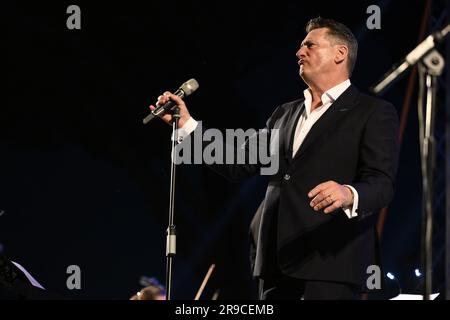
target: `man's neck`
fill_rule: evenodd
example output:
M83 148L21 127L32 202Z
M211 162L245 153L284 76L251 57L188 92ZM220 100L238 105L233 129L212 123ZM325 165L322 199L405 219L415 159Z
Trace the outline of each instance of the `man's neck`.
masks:
M330 89L347 80L349 78L344 78L330 82L321 84L308 84L309 90L311 94L312 98L311 107L311 111L321 106L322 104L321 98L324 93Z
M322 105L321 97L323 93L321 94L318 92L320 91L312 90L310 87L309 90L311 94L312 99L311 104L311 112Z

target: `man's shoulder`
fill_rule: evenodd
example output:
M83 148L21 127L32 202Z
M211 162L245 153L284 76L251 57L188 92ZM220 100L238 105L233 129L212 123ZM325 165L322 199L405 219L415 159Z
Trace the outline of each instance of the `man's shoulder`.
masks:
M357 105L361 106L355 109L366 114L382 113L383 114L387 113L390 114L397 114L397 111L395 107L392 103L388 101L372 95L361 92L358 90L354 90L353 92L356 96Z
M299 98L301 99L295 99L297 100L290 101L283 103L278 107L285 110L288 110L294 108L300 107L303 103L305 99L303 98Z
M398 117L397 111L393 104L386 100L380 98L360 91L357 87L352 84L336 101L340 100L339 104L347 104L352 110L351 114L356 118L359 119L369 118L376 114L379 115L395 115Z
M375 107L386 107L390 108L393 107L393 104L388 101L375 96L359 92L359 99L362 104Z
M303 105L305 99L304 98L300 98L292 101L285 102L279 105L276 109L274 113L283 114L291 113L299 108Z
M302 99L299 99L279 104L273 112L270 118L272 121L285 116L290 113L301 107L304 101L303 97Z
M289 119L291 115L293 115L295 111L303 105L304 99L298 99L296 100L295 100L279 104L273 112L266 124L270 127L277 121L279 121L283 119Z

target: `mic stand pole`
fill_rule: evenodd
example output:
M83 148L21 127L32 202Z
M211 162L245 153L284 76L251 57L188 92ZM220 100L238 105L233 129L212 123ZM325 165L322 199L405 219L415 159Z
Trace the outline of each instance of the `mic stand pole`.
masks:
M422 202L422 244L421 253L422 267L424 271L423 296L423 300L429 300L432 290L432 243L433 239L432 235L433 223L433 178L435 166L435 157L436 149L434 135L435 105L437 81L438 76L442 73L444 66L444 58L434 49L420 61L419 68L419 89L418 106L419 134L421 157L422 181ZM422 107L425 100L425 111Z
M172 152L171 161L171 174L170 189L169 212L169 221L166 236L166 300L171 300L172 294L172 279L173 259L176 254L176 228L174 224L174 216L175 194L176 170L176 156L177 154L175 149L178 141L178 128L180 116L180 110L178 106L173 109L173 121L172 125L173 129Z
M435 101L437 77L442 73L444 66L444 59L434 48L438 42L442 41L450 31L450 24L447 24L440 30L430 35L413 50L406 57L400 65L387 74L384 79L370 89L374 94L379 94L384 90L406 70L412 66L419 62L420 81L418 103L419 136L421 160L422 182L422 224L421 263L424 270L423 295L424 299L429 300L432 288L431 284L432 280L431 273L432 263L432 237L433 207L432 198L433 176L435 164L434 118L435 114L434 107ZM424 96L426 101L425 112L425 119L423 106Z

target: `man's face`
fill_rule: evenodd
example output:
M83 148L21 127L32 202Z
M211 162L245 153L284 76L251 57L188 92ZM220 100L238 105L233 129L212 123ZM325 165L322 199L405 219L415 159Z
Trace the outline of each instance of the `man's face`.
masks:
M299 57L300 75L306 83L316 80L319 76L323 76L334 71L336 66L334 61L336 50L330 41L327 35L328 30L325 28L318 28L309 32L305 38L296 54L298 59Z

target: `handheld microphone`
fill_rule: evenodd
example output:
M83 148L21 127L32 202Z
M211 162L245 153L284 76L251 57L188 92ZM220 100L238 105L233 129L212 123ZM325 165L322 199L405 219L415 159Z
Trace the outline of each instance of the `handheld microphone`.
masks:
M175 102L170 100L165 104L161 106L157 106L148 116L143 119L143 123L144 125L151 121L153 118L157 117L166 112L173 110L177 106ZM182 98L189 96L192 93L197 90L199 86L198 82L194 79L190 79L181 85L180 87L174 94Z

